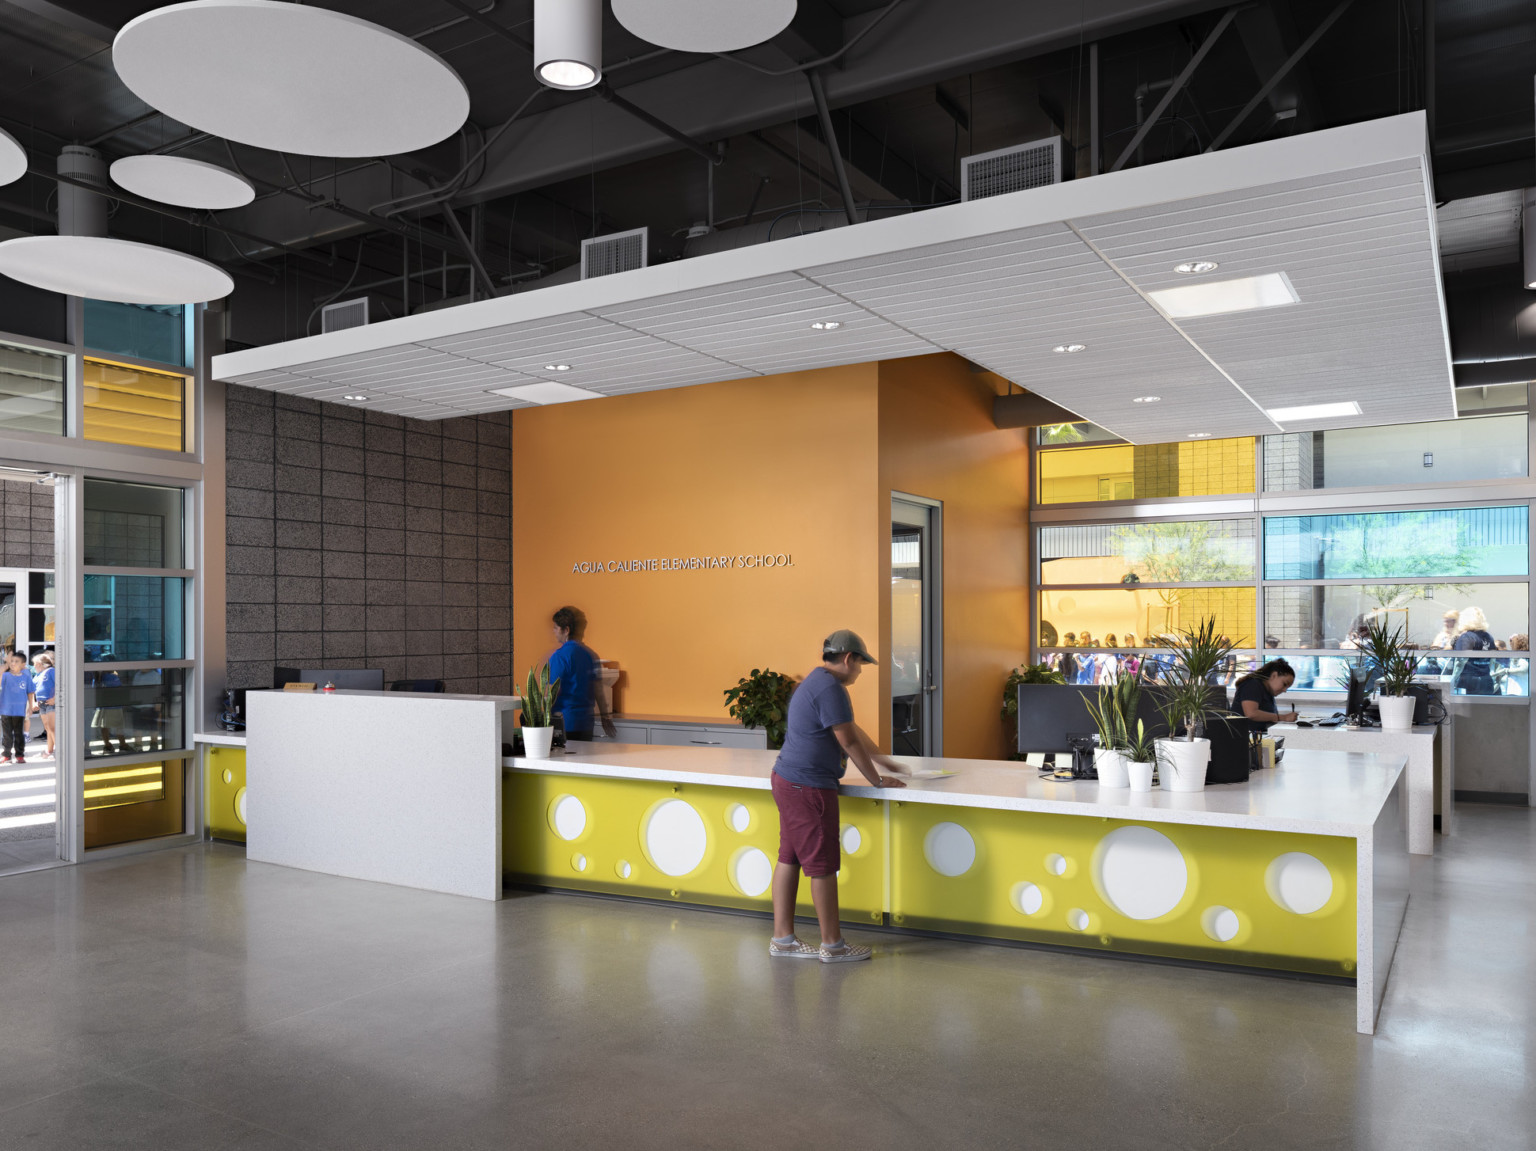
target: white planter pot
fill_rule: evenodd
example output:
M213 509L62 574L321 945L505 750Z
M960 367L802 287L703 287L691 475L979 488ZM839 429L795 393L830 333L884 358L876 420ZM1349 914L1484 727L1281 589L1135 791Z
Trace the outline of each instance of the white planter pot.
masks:
M1417 700L1412 696L1397 697L1382 695L1378 700L1382 731L1411 731L1414 711Z
M1153 786L1154 763L1150 762L1129 761L1126 766L1128 775L1129 787L1132 792L1149 792Z
M1095 766L1098 776L1098 782L1101 787L1114 788L1124 788L1129 786L1125 757L1122 752L1116 750L1096 749L1095 754Z
M1192 740L1160 739L1156 741L1161 785L1163 790L1178 792L1196 792L1204 789L1206 772L1210 756L1210 740L1203 738Z
M554 728L551 726L538 728L522 727L525 758L539 759L550 758Z

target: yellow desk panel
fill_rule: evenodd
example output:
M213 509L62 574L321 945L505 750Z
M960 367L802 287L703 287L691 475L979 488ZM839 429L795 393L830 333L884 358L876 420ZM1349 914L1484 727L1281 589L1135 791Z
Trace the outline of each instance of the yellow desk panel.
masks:
M215 838L242 842L246 840L245 808L246 794L246 748L212 746L204 748L204 771L205 823L210 835Z
M900 927L1347 977L1353 977L1356 957L1356 842L1348 838L1160 823L1148 824L1094 817L893 802L890 823L892 923ZM1280 902L1288 898L1305 911L1289 910Z
M767 884L778 850L778 814L770 791L658 782L509 772L504 779L503 866L513 882L750 910L771 911L771 894ZM883 922L885 892L885 810L881 801L841 798L844 853L839 879L842 919L847 922ZM812 915L809 881L801 880L799 912Z

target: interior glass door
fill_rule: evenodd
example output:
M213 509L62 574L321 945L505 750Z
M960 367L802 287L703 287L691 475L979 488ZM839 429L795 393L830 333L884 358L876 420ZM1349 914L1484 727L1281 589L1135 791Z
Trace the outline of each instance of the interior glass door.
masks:
M890 701L892 754L914 756L941 756L941 674L938 637L938 590L939 508L927 504L895 497L892 502Z

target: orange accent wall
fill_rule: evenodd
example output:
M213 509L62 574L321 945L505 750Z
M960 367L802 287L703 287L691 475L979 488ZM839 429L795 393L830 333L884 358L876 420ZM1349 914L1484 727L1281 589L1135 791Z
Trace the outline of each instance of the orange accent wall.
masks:
M943 503L943 747L947 757L1004 758L1010 752L1000 717L1002 686L1010 669L1024 660L1028 645L1028 464L1023 430L998 430L991 415L997 377L976 373L958 356L938 355L883 362L879 371L879 458L882 491L925 497ZM891 607L888 593L882 600L880 651L890 650ZM882 587L890 588L890 526L887 518L882 549ZM889 746L889 714L882 714L881 742ZM882 664L882 700L889 689L890 665Z
M1027 466L1023 432L996 430L990 416L995 377L975 374L957 357L943 355L734 381L517 411L513 414L513 522L514 678L553 649L549 616L565 602L587 613L589 645L623 669L620 708L634 714L725 717L722 692L755 666L802 676L816 664L821 638L839 626L856 629L884 656L890 635L890 494L892 489L945 502L945 754L996 758L1006 753L999 712L1003 679L1027 652ZM793 568L572 573L573 564L671 557L756 555L790 553ZM859 722L888 748L889 668L863 675L851 691Z
M590 647L623 669L619 707L630 713L726 718L722 692L755 667L801 676L816 665L822 638L842 626L874 639L880 625L876 586L884 517L877 509L877 365L870 364L652 392L517 411L513 415L513 569L515 682L554 647L549 617L564 603L580 607L588 617ZM787 552L793 568L572 574L577 562ZM852 691L857 716L872 733L880 710L877 677L864 675Z

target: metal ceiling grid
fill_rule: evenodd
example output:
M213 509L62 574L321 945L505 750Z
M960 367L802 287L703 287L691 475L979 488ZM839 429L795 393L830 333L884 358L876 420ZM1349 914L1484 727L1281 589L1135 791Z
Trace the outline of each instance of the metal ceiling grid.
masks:
M1219 435L1252 434L1255 418L1265 420L1242 394L1064 224L809 269L805 274L911 330L1137 443L1182 439L1195 429ZM1088 350L1074 354L1054 353L1055 345L1083 343ZM1136 396L1158 395L1156 404L1136 404Z
M1296 305L1178 321L1180 326L1264 409L1356 399L1364 414L1350 423L1454 418L1455 414L1424 172L1419 164L1404 163L1257 190L1253 193L1202 198L1154 212L1123 213L1079 223L1081 232L1139 286L1149 291L1191 282L1172 269L1182 259L1213 259L1222 265L1213 279L1285 271L1302 302ZM1339 426L1338 421L1288 422L1290 431Z
M717 289L700 289L599 311L599 315L636 330L667 339L744 368L747 374L768 374L934 353L943 350L796 273L740 281ZM840 325L834 330L814 330L812 323L829 321Z

